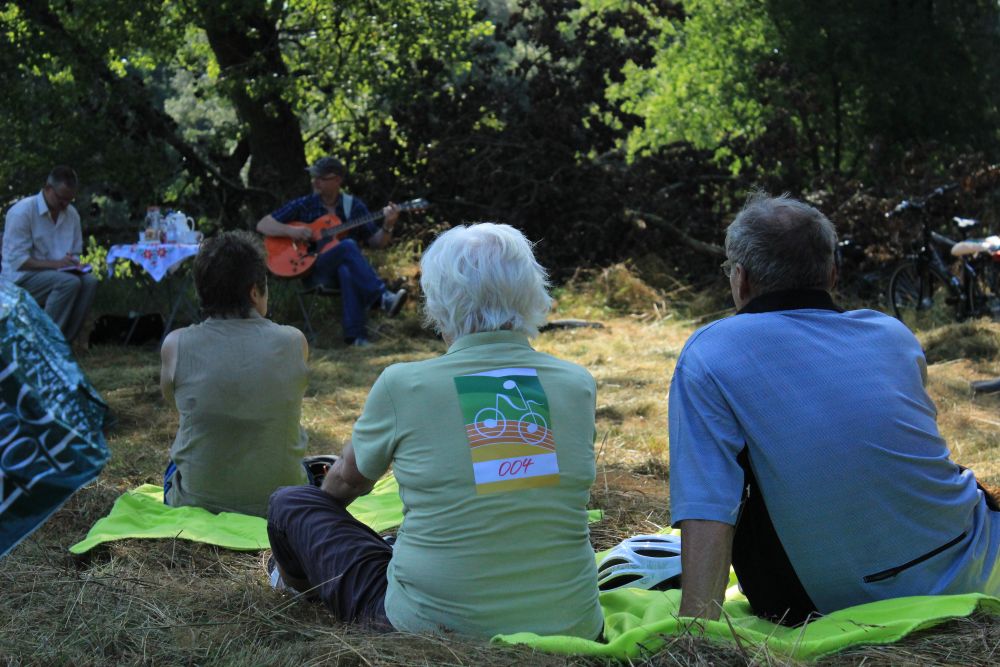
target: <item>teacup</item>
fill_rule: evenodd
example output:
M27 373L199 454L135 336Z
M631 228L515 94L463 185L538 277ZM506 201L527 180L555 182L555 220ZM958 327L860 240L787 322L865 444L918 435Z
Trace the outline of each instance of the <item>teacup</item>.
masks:
M179 235L179 243L186 244L199 244L203 238L203 232L191 230L189 231L182 231Z

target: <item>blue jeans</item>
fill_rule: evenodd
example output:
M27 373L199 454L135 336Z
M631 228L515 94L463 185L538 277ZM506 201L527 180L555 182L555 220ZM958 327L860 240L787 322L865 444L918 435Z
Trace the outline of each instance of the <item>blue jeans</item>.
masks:
M168 493L173 485L173 478L177 470L176 464L171 459L164 473L163 483L164 499L164 504L169 505L168 498Z
M367 312L381 296L385 290L385 285L372 268L353 239L345 239L332 249L320 255L314 265L313 270L306 283L310 285L320 284L331 287L339 286L343 308L342 324L345 338L365 337Z

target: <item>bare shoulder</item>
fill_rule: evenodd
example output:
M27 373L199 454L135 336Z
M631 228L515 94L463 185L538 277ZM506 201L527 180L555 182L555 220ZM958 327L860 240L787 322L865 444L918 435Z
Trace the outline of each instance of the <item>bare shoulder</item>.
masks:
M296 327L288 325L284 325L271 322L276 340L280 340L280 344L296 350L302 350L303 354L308 358L308 352L309 348L308 341L304 333Z
M280 324L271 322L283 339L297 344L306 340L304 333L296 327L289 325Z
M176 329L167 334L161 346L161 360L166 361L169 359L176 359L180 339L183 329Z

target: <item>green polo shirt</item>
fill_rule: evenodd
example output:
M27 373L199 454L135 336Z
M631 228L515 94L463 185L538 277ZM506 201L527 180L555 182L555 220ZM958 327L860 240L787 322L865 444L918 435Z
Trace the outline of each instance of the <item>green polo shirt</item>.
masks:
M352 436L359 469L368 479L379 479L392 465L405 511L389 567L386 612L395 629L413 632L452 632L483 637L520 631L596 638L603 626L586 511L590 488L596 476L594 446L596 385L590 374L580 366L535 351L523 334L501 331L463 336L442 357L388 367L374 384Z

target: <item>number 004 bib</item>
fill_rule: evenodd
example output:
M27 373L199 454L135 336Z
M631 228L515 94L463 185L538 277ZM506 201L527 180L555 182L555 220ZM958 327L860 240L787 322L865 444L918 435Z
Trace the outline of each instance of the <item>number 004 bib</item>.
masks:
M559 482L559 471L548 401L534 368L507 368L454 377L471 452L477 495L554 485Z

